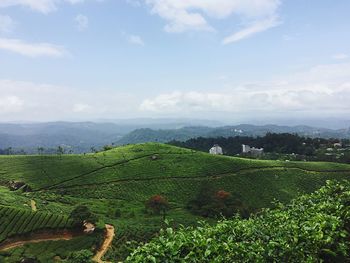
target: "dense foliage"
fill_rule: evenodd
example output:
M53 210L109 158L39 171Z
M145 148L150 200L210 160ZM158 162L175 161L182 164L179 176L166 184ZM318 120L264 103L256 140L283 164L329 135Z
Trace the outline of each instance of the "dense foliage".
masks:
M92 213L88 207L84 205L80 205L75 208L72 211L70 215L70 218L75 226L82 226L84 222L88 222L93 224L97 224L96 223L98 220L97 216L93 213Z
M281 134L275 133L268 133L264 136L260 137L238 136L225 138L226 137L217 137L207 138L201 137L188 140L184 142L178 141L173 141L169 143L180 147L184 147L196 150L207 151L215 144L218 144L223 147L226 154L229 155L235 155L242 152L242 144L246 144L251 146L264 148L264 152L293 153L303 155L313 155L317 149L323 146L330 147L335 143L339 142L339 139L311 138L303 137L296 134L282 133ZM349 144L350 140L344 139L342 141L344 145Z
M169 144L190 149L203 151L207 152L214 144L219 144L223 149L225 155L235 155L242 154L242 143L253 147L264 148L264 153L269 153L263 158L270 159L277 159L281 158L286 159L298 160L321 161L326 161L350 163L350 139L344 139L340 140L338 139L312 138L300 136L296 134L282 133L267 133L266 135L259 137L240 136L230 137L218 137L204 138L202 137L190 139L186 141L171 141ZM345 147L341 149L334 148L334 144L340 142ZM326 152L331 148L332 152ZM292 154L294 156L284 156Z
M164 196L160 195L154 195L147 200L145 204L146 209L151 211L154 214L162 214L164 219L166 214L166 213L170 208L168 201Z
M251 211L249 209L246 205L245 206L238 195L232 195L231 193L224 190L215 190L214 186L209 182L204 182L199 189L198 193L193 200L190 200L187 206L188 209L195 214L205 217L220 217L224 216L227 217L231 217L235 214L239 214L244 217L247 217Z
M246 220L237 218L228 221L224 220L213 226L205 224L197 228L183 228L175 232L170 228L161 232L159 237L155 238L149 243L137 249L127 258L126 262L229 262L317 262L322 261L343 262L349 259L350 201L350 182L339 183L328 181L326 186L312 194L299 197L286 206L278 203L275 209L266 209L258 215Z

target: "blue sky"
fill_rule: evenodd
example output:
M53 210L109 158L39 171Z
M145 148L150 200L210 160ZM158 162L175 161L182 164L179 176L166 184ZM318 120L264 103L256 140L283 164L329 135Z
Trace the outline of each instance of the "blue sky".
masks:
M233 121L243 121L247 119L267 119L280 118L287 115L299 118L347 117L350 109L350 2L346 0L250 0L39 0L0 0L0 121L92 120L96 119L146 117L178 117L223 119Z

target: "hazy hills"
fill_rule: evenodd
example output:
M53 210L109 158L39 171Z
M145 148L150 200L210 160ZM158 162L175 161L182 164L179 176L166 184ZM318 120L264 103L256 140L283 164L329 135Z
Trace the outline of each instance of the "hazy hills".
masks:
M240 124L242 125L218 127L214 128L210 127L186 127L179 129L156 130L148 129L141 129L135 130L121 138L117 143L120 144L141 143L146 142L167 142L173 140L184 141L192 138L201 137L220 137L243 136L264 136L267 132L278 133L296 133L302 136L316 138L314 137L331 138L350 138L350 129L343 129L335 130L323 128L317 128L306 126L294 126L292 127L288 126L268 125L260 126L244 124Z
M232 126L221 126L220 122L201 120L183 120L179 119L161 120L136 119L134 120L126 120L111 122L63 122L41 123L17 124L0 124L0 149L5 149L11 147L14 151L23 150L29 153L35 153L38 147L43 147L49 152L53 152L58 146L62 146L68 151L70 150L76 153L91 151L92 147L99 149L104 145L113 143L119 145L148 142L167 142L173 140L183 141L192 138L201 137L210 137L251 136L262 136L269 132L280 133L297 133L302 136L314 137L335 138L350 138L350 133L349 129L340 129L336 130L323 128L318 128L307 126L294 126L264 125L260 126L254 125L244 124Z
M104 145L119 141L123 136L136 129L146 128L161 129L176 129L193 125L205 125L213 126L220 125L220 122L210 121L193 120L179 119L132 119L128 120L118 120L106 122L59 122L37 123L0 123L0 150L11 147L15 150L24 150L28 153L32 153L36 152L38 147L43 147L48 151L62 145L67 149L71 149L77 153L90 151L92 147L99 148Z

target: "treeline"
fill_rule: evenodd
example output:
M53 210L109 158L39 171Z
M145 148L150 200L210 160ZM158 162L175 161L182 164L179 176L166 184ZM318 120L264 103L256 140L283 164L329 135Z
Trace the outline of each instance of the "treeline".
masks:
M296 134L282 133L279 134L275 133L268 133L262 137L237 136L225 138L223 137L211 138L197 137L199 138L190 139L184 142L178 141L172 141L168 143L175 146L183 147L206 152L215 144L219 144L223 149L225 155L236 155L242 153L242 143L253 147L264 148L264 152L271 153L292 154L292 153L301 155L310 156L315 155L317 150L321 148L333 147L334 144L340 142L344 145L350 144L350 140L346 139L341 140L337 139L311 138L302 137Z
M47 148L39 147L35 149L19 149L10 147L2 149L0 147L0 155L19 155L36 154L43 155L41 154L49 155L53 155L57 154L58 155L69 154L73 154L74 152L72 148L70 147L65 147L59 146L56 148Z

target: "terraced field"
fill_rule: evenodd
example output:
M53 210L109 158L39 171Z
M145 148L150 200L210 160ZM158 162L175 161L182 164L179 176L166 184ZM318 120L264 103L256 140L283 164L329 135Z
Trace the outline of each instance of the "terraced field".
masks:
M151 195L162 194L168 198L171 208L167 216L174 226L181 224L194 225L200 218L191 214L186 208L187 203L196 195L204 182L208 182L218 190L224 190L234 194L254 210L271 206L271 202L276 199L285 203L302 193L309 193L324 185L325 181L331 179L341 180L350 178L350 164L269 161L254 160L221 156L215 156L204 153L162 144L148 143L146 144L130 145L95 154L52 156L8 156L0 157L0 198L0 204L8 206L15 203L18 208L30 211L30 201L35 199L38 212L66 215L77 205L84 204L99 216L101 226L106 223L114 225L117 231L114 245L105 258L115 261L124 258L127 252L123 247L127 240L146 240L156 233L162 225L161 217L144 214L144 203ZM7 187L11 181L25 183L32 191L8 191ZM116 215L115 210L120 210L120 215ZM33 243L32 248L41 245Z
M13 237L22 236L26 234L35 232L39 230L54 230L71 228L72 222L65 216L49 213L35 213L28 210L12 208L13 207L0 206L0 244L7 239Z

